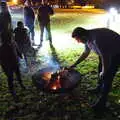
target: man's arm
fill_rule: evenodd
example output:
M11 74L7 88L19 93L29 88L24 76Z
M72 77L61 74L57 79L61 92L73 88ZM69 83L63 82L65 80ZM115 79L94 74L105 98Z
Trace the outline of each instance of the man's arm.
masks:
M109 68L111 63L111 59L110 55L103 54L101 58L102 62L102 72L101 70L100 76L104 76L106 72L107 72Z
M85 45L85 50L84 51L77 61L71 66L69 67L71 68L76 67L77 63L78 64L87 58L90 53L90 49L86 46Z
M41 15L40 16L41 7L39 7L37 11L37 20L40 21Z
M52 15L54 14L54 12L53 8L49 6L49 14Z
M18 56L22 59L23 57L22 58L22 53L20 51L16 42L14 41L12 41L12 44L16 51Z

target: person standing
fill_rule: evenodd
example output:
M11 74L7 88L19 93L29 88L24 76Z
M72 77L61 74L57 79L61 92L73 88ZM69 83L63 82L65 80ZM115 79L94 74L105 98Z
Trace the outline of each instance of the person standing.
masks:
M85 49L84 51L75 63L68 68L72 68L76 67L76 65L80 63L87 58L90 53L91 50L95 52L98 56L99 60L98 69L98 75L99 77L97 87L94 89L89 90L89 92L95 93L99 95L98 99L95 104L94 103L91 107L96 111L97 111L101 112L104 111L106 107L106 103L108 99L108 95L112 87L112 83L116 73L120 64L120 35L117 33L109 29L105 28L98 28L89 30L79 27L78 27L74 29L72 33L72 37L79 43L83 43L85 45Z
M0 33L2 33L4 31L9 31L10 30L11 32L12 28L12 21L10 13L8 9L7 3L5 2L0 2L0 6L1 10L0 15Z
M2 46L0 46L0 64L3 70L3 71L7 77L8 85L9 90L13 97L15 101L17 100L17 96L14 88L14 78L15 80L14 73L16 76L16 78L19 83L21 87L21 88L25 89L25 85L24 87L23 82L21 76L19 65L19 57L22 58L22 55L19 50L16 43L13 39L11 33L12 35L12 32L7 30L6 32L6 30L1 33L1 38Z
M44 29L46 29L47 34L45 35L49 38L47 38L50 42L51 44L52 42L52 38L50 24L50 15L53 15L54 13L53 9L51 9L53 8L48 5L48 1L46 0L45 1L44 0L38 9L38 11L37 16L40 28L41 33L40 36L40 46L42 46L43 39Z
M25 5L24 8L24 20L25 26L27 26L29 28L30 32L30 38L33 45L35 44L34 40L35 34L34 30L35 18L35 13L32 7L30 6L32 6L32 2L30 0L26 0L25 4L23 5Z

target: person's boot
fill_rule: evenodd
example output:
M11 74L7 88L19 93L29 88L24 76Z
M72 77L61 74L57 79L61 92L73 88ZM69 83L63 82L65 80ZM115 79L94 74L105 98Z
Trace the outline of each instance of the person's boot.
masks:
M41 40L39 46L40 47L42 47L43 40Z
M23 85L24 84L20 82L20 84L21 88L25 90L27 88Z
M107 102L106 98L102 97L98 98L96 102L94 103L96 104L91 105L91 109L92 107L94 111L97 112L104 112L106 109L106 100Z
M15 91L14 90L10 90L10 92L12 95L14 101L16 102L20 101L19 100L18 96L17 96Z
M49 39L49 42L52 46L52 39Z

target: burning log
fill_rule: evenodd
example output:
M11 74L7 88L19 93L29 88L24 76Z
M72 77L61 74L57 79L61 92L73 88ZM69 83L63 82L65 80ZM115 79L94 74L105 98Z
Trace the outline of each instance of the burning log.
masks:
M71 70L64 69L60 69L60 70L54 73L51 71L45 71L41 73L42 70L38 71L37 73L32 76L32 78L33 82L38 89L41 89L45 91L47 90L48 91L55 91L53 92L62 91L66 91L71 90L77 86L75 85L79 84L77 83L81 81L81 74L77 71L73 69Z

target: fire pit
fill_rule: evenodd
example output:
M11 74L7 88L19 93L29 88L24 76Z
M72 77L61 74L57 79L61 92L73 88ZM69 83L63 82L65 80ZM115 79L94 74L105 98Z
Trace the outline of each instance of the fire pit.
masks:
M37 88L46 92L62 93L68 92L74 89L81 80L81 74L77 71L73 69L69 70L68 69L64 69L64 68L59 70L55 72L53 69L49 68L44 68L40 70L33 75L32 78L33 83Z

